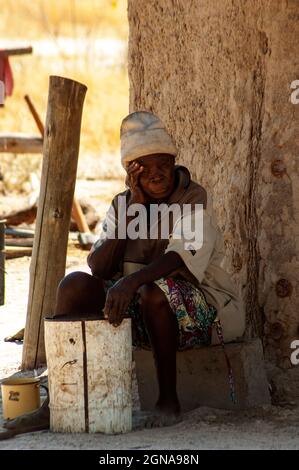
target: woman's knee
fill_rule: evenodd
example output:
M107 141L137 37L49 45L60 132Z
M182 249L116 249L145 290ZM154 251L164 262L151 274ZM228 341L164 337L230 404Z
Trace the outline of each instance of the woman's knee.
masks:
M105 299L105 295L102 280L83 272L73 272L62 279L58 287L54 312L54 317L65 315L80 315L80 316L88 314L98 313L103 306Z
M142 306L147 307L147 311L150 307L150 309L160 308L167 305L168 307L168 302L166 297L162 290L154 283L143 284L139 289L140 297Z
M84 272L78 272L73 272L64 277L60 282L58 286L58 295L62 295L64 297L79 295L84 292L90 288L90 286L93 282L92 276Z

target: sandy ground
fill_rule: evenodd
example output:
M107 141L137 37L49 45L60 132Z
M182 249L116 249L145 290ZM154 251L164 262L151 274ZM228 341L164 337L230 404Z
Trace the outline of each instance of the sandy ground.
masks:
M0 441L0 449L120 449L198 449L299 449L299 408L294 408L266 406L261 408L240 412L234 412L204 408L200 408L184 415L182 422L170 427L150 429L138 428L127 434L112 436L100 434L57 434L45 431L17 436L9 440ZM6 261L6 304L0 308L0 379L17 372L21 361L22 345L3 341L4 337L14 333L24 326L25 322L29 280L29 271L30 257ZM87 269L85 264L86 252L72 249L68 253L67 268L68 272L79 269ZM3 420L1 403L0 405L0 431Z

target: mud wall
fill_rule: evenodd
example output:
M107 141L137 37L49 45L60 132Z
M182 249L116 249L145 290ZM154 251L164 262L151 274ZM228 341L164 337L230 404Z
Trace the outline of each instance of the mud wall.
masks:
M178 160L189 167L195 180L201 182L211 194L219 225L223 231L227 250L226 267L241 287L247 310L247 334L263 336L266 355L270 362L284 369L290 369L291 340L299 338L299 163L299 106L291 103L291 82L299 77L299 2L295 0L169 0L128 0L128 13L130 32L129 49L130 111L151 110L162 118L180 150Z

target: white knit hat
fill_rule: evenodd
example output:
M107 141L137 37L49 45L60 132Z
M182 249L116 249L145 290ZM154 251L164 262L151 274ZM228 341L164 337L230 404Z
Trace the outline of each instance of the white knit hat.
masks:
M127 163L140 157L159 153L168 154L176 156L178 152L171 138L160 119L152 113L144 111L139 111L130 114L123 120L120 131L121 145L121 164L125 167Z

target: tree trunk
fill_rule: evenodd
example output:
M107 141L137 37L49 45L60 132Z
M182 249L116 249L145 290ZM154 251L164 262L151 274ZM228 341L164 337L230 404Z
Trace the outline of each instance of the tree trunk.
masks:
M43 143L43 139L38 136L33 136L17 133L12 134L4 133L0 133L0 153L12 153L16 154L37 153L42 153Z
M121 433L130 431L132 427L132 354L131 319L125 319L117 329L104 320L61 321L57 319L45 321L45 334L49 381L50 409L50 427L53 432L101 432L109 434Z

